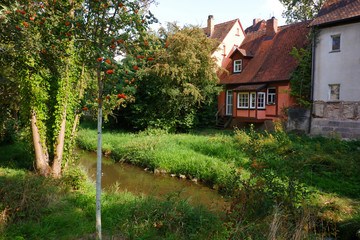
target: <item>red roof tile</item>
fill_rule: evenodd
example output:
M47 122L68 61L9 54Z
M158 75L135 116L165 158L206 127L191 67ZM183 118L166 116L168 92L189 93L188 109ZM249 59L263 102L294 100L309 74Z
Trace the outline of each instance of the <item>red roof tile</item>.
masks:
M340 21L348 20L353 18L360 17L360 1L358 0L327 0L319 12L318 16L311 22L310 26L315 26L327 24L336 23Z
M222 42L227 35L228 33L234 25L238 20L239 19L235 19L233 20L219 24L214 25L214 31L212 35L210 37L211 39L215 39L219 41L220 42ZM207 32L207 28L203 28L205 34L208 35L210 34Z
M244 67L243 71L238 74L231 74L232 70L232 61L226 68L230 74L224 72L220 77L220 84L238 84L263 83L273 81L289 80L290 74L297 65L297 62L295 58L289 54L293 47L293 46L299 49L306 43L309 30L307 26L310 22L303 22L301 23L296 23L278 28L278 31L274 37L268 40L264 31L258 31L247 34L240 48L252 53L253 56Z
M237 47L229 57L232 58L235 53L238 52L244 57L251 58L253 57L253 54L249 51L245 49L241 49Z
M255 32L261 30L266 29L266 21L264 20L262 20L256 23L256 24L249 27L245 29L245 33L247 34L251 32Z

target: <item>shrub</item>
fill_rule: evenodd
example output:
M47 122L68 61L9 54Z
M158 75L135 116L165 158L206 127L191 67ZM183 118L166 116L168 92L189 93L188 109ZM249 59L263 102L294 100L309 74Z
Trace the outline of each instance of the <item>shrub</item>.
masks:
M249 178L243 178L240 170L234 185L239 186L234 190L231 202L231 206L228 215L228 224L231 234L231 239L244 239L249 236L253 239L294 239L294 236L298 235L303 239L309 229L307 229L309 222L304 220L311 217L306 201L308 197L308 192L304 186L291 179L280 179L260 162L254 160L251 166L251 173Z

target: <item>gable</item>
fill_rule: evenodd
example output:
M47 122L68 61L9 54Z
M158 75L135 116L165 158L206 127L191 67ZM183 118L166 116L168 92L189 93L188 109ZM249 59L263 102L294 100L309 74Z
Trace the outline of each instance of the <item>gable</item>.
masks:
M245 34L245 33L243 29L239 20L240 19L235 19L233 20L219 24L214 25L214 31L212 35L210 37L211 39L215 39L219 41L220 43L224 41L224 40L235 25L238 25L240 29L240 34L241 32L244 36ZM203 28L205 35L209 35L208 30L207 28Z

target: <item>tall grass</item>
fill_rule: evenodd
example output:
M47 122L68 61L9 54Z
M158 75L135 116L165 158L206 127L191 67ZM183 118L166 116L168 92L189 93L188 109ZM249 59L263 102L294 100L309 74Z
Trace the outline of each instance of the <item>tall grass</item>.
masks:
M52 180L43 178L22 170L13 170L5 168L0 168L0 211L1 215L0 226L0 239L93 239L95 230L95 188L84 180L77 183L78 190L72 190L68 184L69 179ZM226 229L222 219L222 213L209 211L203 207L190 205L186 199L180 199L176 194L170 195L163 201L153 197L137 196L127 192L113 192L102 195L102 220L105 239L112 239L112 237L123 239L226 239Z
M252 210L240 211L242 218L260 217L265 219L275 214L279 217L279 223L271 226L280 226L284 231L274 234L282 239L285 235L292 236L285 239L295 239L302 232L308 232L300 238L312 239L312 233L317 232L317 237L348 239L356 239L355 223L358 223L360 212L359 206L360 192L360 168L359 164L360 156L360 141L344 141L335 138L331 139L320 137L311 137L287 134L279 127L276 132L257 132L252 129L248 131L236 130L235 138L237 138L241 148L252 160L251 168L262 171L256 172L255 178L253 169L250 179L254 178L252 182L248 180L240 180L241 186L236 192L236 196L233 200L233 206L237 209L244 209L244 206L266 206L266 202L274 203L261 213L269 212L266 217L258 214L251 214ZM241 224L251 235L260 233L251 229L260 229L253 222L245 227ZM269 225L263 223L259 226L266 229ZM299 219L297 215L305 217ZM256 194L261 196L253 198ZM359 224L356 230L360 230Z

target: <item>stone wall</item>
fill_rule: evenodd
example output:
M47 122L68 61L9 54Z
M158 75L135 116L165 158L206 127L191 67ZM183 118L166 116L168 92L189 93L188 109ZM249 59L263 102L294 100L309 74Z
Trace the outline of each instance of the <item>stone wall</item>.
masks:
M311 109L306 108L296 107L290 107L289 106L288 111L287 131L294 131L304 133L308 133L309 131L310 110Z
M338 136L344 138L360 138L360 102L331 102L315 101L313 107L313 116L311 124L311 134L313 135L334 136Z

